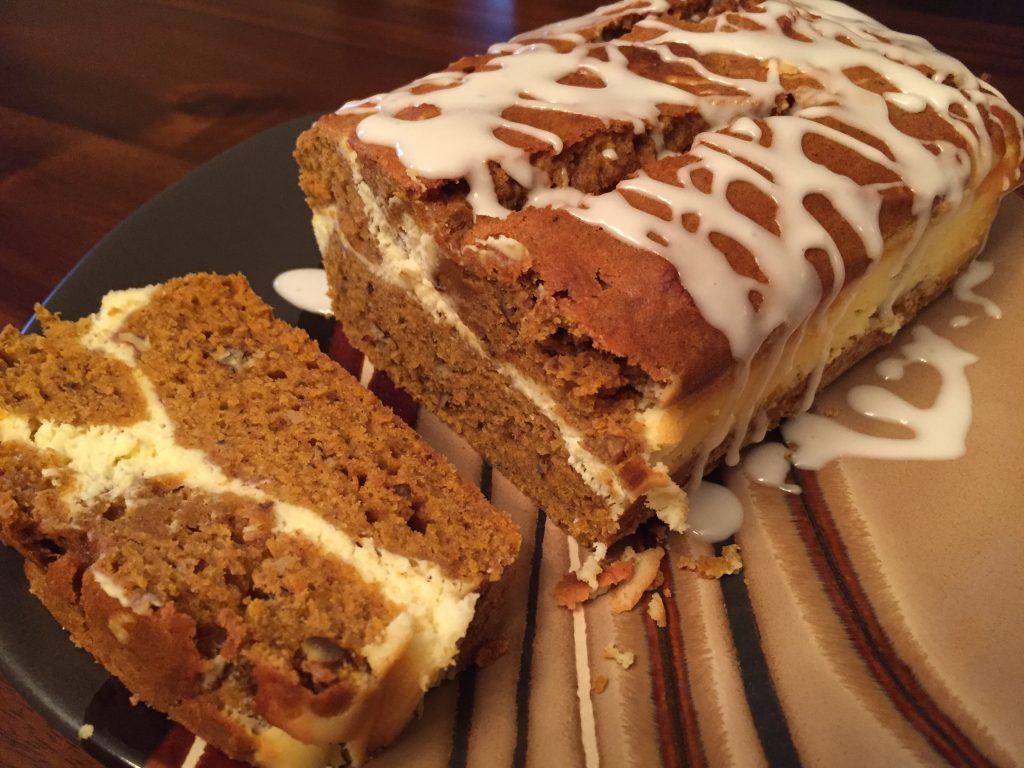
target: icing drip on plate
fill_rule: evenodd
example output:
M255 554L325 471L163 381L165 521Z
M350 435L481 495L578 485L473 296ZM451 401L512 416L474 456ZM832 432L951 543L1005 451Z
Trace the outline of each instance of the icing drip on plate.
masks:
M274 278L273 286L278 295L299 309L316 314L329 315L331 311L330 297L328 293L326 272L322 269L310 268L300 268L286 271L279 274Z
M796 466L809 469L819 469L840 455L887 459L950 459L963 455L972 412L970 390L965 368L978 360L976 356L959 348L921 324L913 329L913 340L901 347L901 356L885 361L883 369L889 379L899 378L907 364L920 362L932 365L942 376L942 386L932 406L921 408L913 405L883 387L868 384L852 388L848 394L848 402L853 409L868 417L909 427L914 433L911 438L897 439L864 434L823 416L805 412L782 426L785 441L794 448L793 461Z
M1003 310L992 300L975 293L973 289L990 278L994 270L994 265L989 261L974 260L954 284L953 289L954 294L959 301L978 305L984 310L985 314L994 319L1001 319Z
M767 442L750 448L743 457L742 468L749 477L759 484L777 488L782 491L792 494L801 494L802 490L799 485L787 482L786 478L791 466L788 456L788 450L784 445L773 442Z
M953 328L960 328L965 327L973 322L976 318L963 315L957 315L951 319L949 325Z
M740 529L743 519L743 506L736 494L727 487L706 480L689 493L689 514L688 518L689 532L700 539L712 543L724 542Z
M902 347L900 356L883 359L875 367L876 374L885 381L901 381L908 365L922 363L930 365L941 377L940 390L929 408L917 408L883 387L869 386L853 387L846 396L850 407L868 417L909 427L914 434L912 438L889 438L864 434L821 415L805 413L783 424L782 431L786 442L793 447L793 463L801 468L820 469L831 460L844 456L857 456L866 458L931 460L956 458L964 454L973 408L971 392L965 368L979 359L973 353L961 349L921 324L912 330L913 340ZM1000 319L1002 310L991 300L973 293L973 289L993 275L993 262L974 260L956 282L953 291L956 300L981 306L990 318ZM952 328L962 328L977 318L957 314L950 322ZM777 450L768 444L751 450L748 457L763 449ZM749 475L757 478L745 462Z
M864 434L828 417L806 413L784 422L781 429L787 445L768 442L749 448L743 458L742 469L752 481L790 493L802 493L799 485L785 482L792 464L806 469L819 470L831 460L847 456L878 459L929 460L956 459L964 454L973 411L972 395L964 370L979 359L971 352L963 350L921 324L912 330L913 340L901 348L899 357L887 357L876 364L874 370L878 377L887 382L901 381L908 366L917 363L929 365L940 377L939 391L929 408L916 407L885 388L877 386L856 386L847 393L848 406L862 415L908 427L914 433L911 438L888 437ZM956 300L984 307L989 318L1000 319L1002 314L995 302L973 293L972 289L992 276L995 266L989 261L974 261L957 281L953 292ZM978 318L956 314L948 324L954 328L963 328Z

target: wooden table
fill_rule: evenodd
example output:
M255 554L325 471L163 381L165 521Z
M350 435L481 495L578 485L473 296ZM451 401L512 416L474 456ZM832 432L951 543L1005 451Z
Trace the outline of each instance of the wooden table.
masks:
M0 324L24 325L34 307L97 240L149 198L202 163L249 136L295 116L330 110L347 99L388 89L521 30L591 9L592 0L415 0L347 3L322 0L225 0L213 4L192 0L72 0L8 0L0 5ZM995 0L907 0L901 4L862 0L858 6L895 28L923 35L977 72L986 72L1018 108L1024 107L1024 12ZM0 768L98 765L51 728L0 678Z

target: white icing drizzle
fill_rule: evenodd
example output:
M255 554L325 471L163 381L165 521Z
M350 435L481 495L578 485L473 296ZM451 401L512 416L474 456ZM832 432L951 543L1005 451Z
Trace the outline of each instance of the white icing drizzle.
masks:
M649 0L645 2L634 0L621 0L623 1L602 6L587 14L551 23L517 35L507 43L499 43L492 46L489 52L500 53L515 49L516 45L524 41L542 38L580 43L583 39L579 33L583 29L598 25L608 20L629 15L645 15L651 13L663 13L669 10L671 4L666 0Z
M728 488L719 484L705 480L689 492L689 514L688 518L689 532L700 539L712 543L724 541L735 534L741 528L744 513L742 504L736 494Z
M973 289L990 278L994 270L994 266L991 261L974 260L955 282L953 288L954 295L959 301L979 305L989 317L999 320L1002 316L1002 310L995 302L988 298L976 294Z
M299 268L286 271L277 275L273 282L273 288L283 299L300 309L314 314L329 315L331 310L326 273L323 269L311 268Z
M530 205L534 207L541 207L564 208L575 207L582 203L585 197L584 193L576 189L569 187L565 188L541 189L532 192L529 198Z
M782 429L786 442L793 448L793 463L800 468L819 469L840 455L882 459L908 459L931 460L956 458L963 455L971 421L972 405L966 367L979 359L922 325L913 328L912 341L902 346L900 357L887 360L883 369L891 378L899 378L906 365L917 362L931 364L941 376L941 386L932 406L921 408L913 405L883 387L864 385L851 388L847 397L851 407L864 415L881 421L900 424L910 428L915 435L905 439L881 437L862 433L823 416L805 413L783 424Z
M644 77L630 70L626 56L619 50L625 41L576 46L562 53L543 43L507 44L491 49L498 55L489 62L489 68L468 74L447 71L426 76L401 89L344 105L341 111L370 112L359 124L356 135L364 142L393 147L404 165L415 175L430 179L466 179L470 186L469 200L476 214L503 217L509 213L496 198L488 164L495 163L533 194L552 185L546 175L531 165L528 153L495 137L496 129L511 129L547 144L556 154L562 150L562 140L555 134L505 118L502 113L511 106L560 111L594 117L606 122L614 120L630 122L638 134L651 129L660 115L659 105L694 106L710 124L721 125L744 114L769 114L779 90L777 82L738 81L713 74L694 58L684 60L703 80L735 87L740 96L705 98L668 83ZM580 69L603 80L605 87L581 87L557 82ZM398 117L403 110L429 104L441 111L435 117L413 121ZM528 34L578 42L578 36L565 36L561 31L579 23L572 19L564 25ZM638 12L666 10L666 3L652 3ZM607 62L593 54L599 50L607 52ZM658 52L683 62L662 49ZM424 94L425 88L442 87Z
M991 163L990 143L977 104L999 96L955 60L936 51L922 38L895 33L842 4L820 0L787 3L768 0L762 12L718 15L714 32L681 29L654 16L636 25L657 35L641 44L627 40L584 44L577 31L611 17L667 12L667 2L622 3L530 32L495 47L487 69L467 74L449 71L426 76L397 91L345 106L342 110L369 112L357 128L362 141L393 147L410 171L425 178L467 178L471 202L478 215L506 216L495 195L487 163L496 163L530 191L531 205L572 205L572 193L550 191L551 181L530 164L528 154L496 138L495 129L508 127L562 150L558 136L502 117L509 106L549 109L632 123L637 132L652 129L663 104L695 107L713 128L726 127L743 138L716 133L701 134L692 151L699 161L684 172L706 167L716 175L711 195L654 180L642 174L619 185L619 190L640 193L668 204L674 215L671 224L632 208L618 192L585 199L574 215L610 229L627 242L662 255L674 264L707 321L727 335L737 360L747 360L774 328L801 323L818 302L818 286L803 256L808 248L825 248L835 269L840 262L833 243L801 203L809 193L825 194L862 238L870 255L877 256L883 247L877 216L883 187L865 188L806 159L801 144L810 133L825 137L910 180L919 216L928 216L936 199L958 204L975 157L979 174ZM696 79L728 86L742 95L711 98L633 73L622 50L639 46L655 51L663 62L684 64L694 70ZM722 198L731 181L749 181L779 202L781 237L772 237L726 205L707 205L708 197ZM959 134L971 152L937 141L938 154L893 127L888 114L889 104L911 113L933 108ZM756 144L761 131L746 115L768 115L783 92L778 68L797 68L823 85L795 92L795 113L768 119L773 136L771 148ZM765 82L711 74L698 59L672 53L681 44L702 54L738 54L764 62L769 72ZM728 232L755 254L769 285L738 276L707 240L708 233ZM853 83L842 71L854 67L870 67L900 91L879 96ZM894 159L845 133L820 124L830 118L883 139ZM603 88L568 86L557 81L580 69L603 80ZM413 121L397 118L403 110L426 104L440 111L435 117ZM701 211L699 230L691 234L679 225L676 214ZM770 293L756 313L745 299L750 290ZM575 45L564 53L534 41L555 38ZM738 30L729 20L737 15L763 28ZM771 182L736 158L751 160L775 177ZM810 43L783 34L782 21ZM914 68L929 66L936 74L929 78ZM668 246L652 242L651 232L668 241ZM594 56L597 50L606 52L608 62ZM424 87L444 87L424 94Z
M964 315L956 315L949 322L950 327L955 328L960 328L965 327L973 322L976 318Z
M875 368L877 375L886 381L894 381L902 379L906 367L901 359L889 358L879 362Z
M855 66L870 67L897 87L914 94L915 111L928 107L941 111L984 167L991 153L980 114L970 98L900 62L927 63L967 88L978 83L958 62L926 49L925 41L899 36L908 51L877 39L880 28L855 13L844 19L816 17L808 11L825 12L822 3L767 3L768 16L792 18L794 31L811 39L813 44L758 30L715 35L685 30L652 19L640 25L665 31L648 44L683 43L701 52L739 53L772 63L776 58L818 79L835 102L821 105L822 92L796 93L797 108L792 114L764 119L772 138L770 148L757 142L763 131L747 117L729 127L735 136L709 132L699 136L689 154L697 160L679 170L676 186L652 179L644 173L619 185L617 192L586 198L577 216L611 231L627 242L663 256L675 266L705 320L725 335L740 366L739 381L744 382L751 359L772 332L782 329L778 343L783 345L821 303L820 284L803 254L815 247L827 252L834 272L833 289L843 284L842 261L835 244L802 203L811 194L823 194L860 236L870 257L876 259L884 248L878 217L884 185L863 186L806 158L803 145L809 135L820 136L843 146L910 181L921 233L936 200L959 204L972 165L961 149L940 142L937 154L891 125L887 100L853 83L842 71ZM777 202L780 237L764 231L725 202L726 189L739 180L753 185ZM756 258L768 284L738 275L708 238L713 232L726 232ZM882 138L894 158L818 121L828 118ZM619 193L625 190L658 200L672 212L670 222L635 208ZM736 436L729 459L735 461L751 415L736 414ZM712 189L706 195L691 183L697 170L712 171ZM694 233L678 224L681 215L700 212ZM955 104L974 119L969 126L949 113ZM753 290L762 295L761 307L755 311L746 297ZM708 442L715 445L729 429L719 429ZM901 284L897 278L887 308L900 292ZM766 171L769 179L742 161L747 160ZM840 42L839 38L855 41L859 48ZM838 4L828 4L828 11L843 10Z
M773 442L767 442L752 447L744 454L741 466L746 475L756 483L776 488L790 494L801 494L802 490L799 485L787 482L786 478L791 467L786 446Z

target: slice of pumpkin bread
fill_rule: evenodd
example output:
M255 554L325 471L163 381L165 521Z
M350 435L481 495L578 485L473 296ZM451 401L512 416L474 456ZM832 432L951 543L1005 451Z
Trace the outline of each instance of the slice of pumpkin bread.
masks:
M45 335L21 335L9 327L0 336L0 539L22 552L31 588L71 634L141 699L171 716L231 756L263 765L314 766L361 758L393 739L412 715L425 690L471 655L480 635L480 601L517 554L520 533L438 455L297 329L275 318L240 276L193 275L160 285L108 294L98 314L70 323L41 312Z

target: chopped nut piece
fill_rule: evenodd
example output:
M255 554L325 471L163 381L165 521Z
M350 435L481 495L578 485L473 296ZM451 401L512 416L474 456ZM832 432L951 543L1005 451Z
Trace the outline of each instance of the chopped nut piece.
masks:
M231 368L237 371L246 366L252 356L244 350L232 347L219 350L213 357L218 363Z
M730 544L723 548L722 554L716 557L712 556L702 556L698 558L683 556L679 558L678 565L681 569L693 571L703 578L714 579L719 579L726 575L737 573L742 567L739 544Z
M119 342L128 344L133 347L138 352L144 352L148 350L150 346L148 339L143 338L138 335L123 331L116 334L115 338Z
M647 607L647 612L650 617L658 627L663 628L666 626L666 617L665 606L662 597L659 593L653 593L649 599Z
M592 676L591 683L591 688L592 692L598 694L602 693L606 690L609 683L609 680L607 676L600 674Z
M613 643L606 646L603 650L603 657L618 664L622 669L627 670L635 663L636 657L635 653L619 649L617 645Z
M117 641L123 645L127 645L130 639L129 629L134 622L134 616L125 612L119 612L108 618L108 628Z
M302 642L301 647L308 661L320 663L333 663L346 661L347 653L335 642L328 638L315 636L308 638Z
M603 594L603 592L620 583L629 579L634 575L636 568L636 563L634 559L626 559L624 558L611 563L598 575L598 593Z
M665 551L658 546L638 553L628 546L621 558L606 565L596 576L596 588L592 588L572 573L566 574L555 587L555 598L558 605L572 610L585 602L601 595L613 587L612 610L616 613L627 612L635 607L645 592L659 587L663 580L659 567Z

